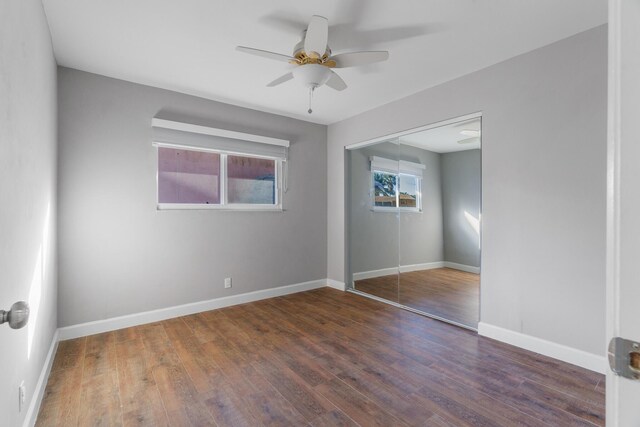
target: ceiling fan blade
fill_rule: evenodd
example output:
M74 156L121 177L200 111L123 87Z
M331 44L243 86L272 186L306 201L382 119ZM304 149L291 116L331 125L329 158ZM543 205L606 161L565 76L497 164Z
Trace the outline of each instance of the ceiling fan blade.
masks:
M326 85L331 88L336 90L341 91L347 88L347 86L343 79L336 73L332 71L331 72L331 76L327 82Z
M356 66L372 64L375 63L385 61L389 58L389 53L386 51L365 51L361 52L354 52L339 54L331 57L336 63L335 68L344 68Z
M318 58L323 56L326 51L328 40L328 19L314 14L311 19L305 36L304 49L308 56Z
M236 49L241 52L276 60L284 62L288 62L296 59L293 57L268 51L252 48L241 46L237 46Z
M438 33L445 31L448 27L443 24L435 22L427 23L420 25L399 26L366 30L364 30L351 22L331 25L329 29L329 44L333 46L340 46L340 48L346 50L375 48L375 46L386 46L390 43L408 39L416 38Z
M281 84L292 79L293 79L293 74L290 72L276 79L268 84L267 83L267 87L273 87Z

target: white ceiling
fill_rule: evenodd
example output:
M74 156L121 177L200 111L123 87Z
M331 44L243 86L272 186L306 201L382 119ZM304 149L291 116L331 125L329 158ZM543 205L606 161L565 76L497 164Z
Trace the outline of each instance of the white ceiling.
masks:
M461 131L481 131L481 123L480 119L473 119L422 131L399 137L401 143L438 153L444 153L476 149L480 149L480 138L473 138L469 135L463 135ZM460 144L460 140L471 140L468 143Z
M110 0L43 0L52 35L55 54L60 65L139 83L155 86L325 124L335 122L605 23L607 18L607 0L408 0L400 2L385 0ZM236 44L290 54L313 13L328 17L330 25L329 43L334 53L356 50L390 50L390 61L359 68L337 70L350 87L341 93L323 86L315 93L313 115L306 114L308 98L306 90L294 80L272 89L264 85L288 71L288 64L252 56L235 51Z

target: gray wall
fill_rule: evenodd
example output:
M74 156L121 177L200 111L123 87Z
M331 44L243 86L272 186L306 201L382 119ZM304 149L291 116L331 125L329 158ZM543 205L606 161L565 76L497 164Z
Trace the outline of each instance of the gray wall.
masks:
M423 213L400 212L399 216L401 241L400 242L400 266L406 266L416 264L436 262L443 260L443 232L441 171L440 154L405 145L400 144L400 159L422 164L426 166L423 172L422 188L423 198Z
M349 151L350 195L350 213L351 267L353 273L398 267L398 263L405 265L443 261L441 186L439 154L407 146L399 146L391 142ZM371 186L370 156L378 156L395 160L405 160L426 165L423 178L423 213L409 213L373 212L371 208L370 186Z
M377 137L478 111L483 111L482 185L483 191L481 314L484 322L593 353L603 354L605 311L605 224L607 61L607 28L602 26L397 101L329 126L328 145L328 278L345 281L345 245L344 146Z
M57 324L56 313L56 246L55 242L56 200L56 68L48 29L41 2L37 0L6 0L0 2L0 272L0 309L7 309L17 300L30 301L31 317L28 325L21 330L12 330L7 325L0 326L0 426L17 426L22 424L53 338ZM26 406L18 413L18 386L23 379L26 387Z
M476 267L480 267L480 236L471 223L466 214L478 221L480 217L481 193L481 151L476 149L449 153L441 154L442 192L443 231L443 239L444 261Z
M63 326L219 297L326 278L326 127L292 119L59 67L60 167L59 325ZM159 113L177 120L291 140L289 171L289 189L284 198L285 212L223 212L206 210L156 211L156 152L151 143L151 118ZM224 290L224 277L233 277L233 288Z

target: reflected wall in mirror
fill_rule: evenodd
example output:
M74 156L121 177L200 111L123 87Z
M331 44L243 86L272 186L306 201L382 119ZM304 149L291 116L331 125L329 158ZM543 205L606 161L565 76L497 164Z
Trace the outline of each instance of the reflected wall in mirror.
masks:
M440 318L476 329L479 320L480 268L481 155L480 147L481 119L477 118L427 130L400 137L399 153L402 159L428 162L429 178L423 180L423 198L433 204L425 204L421 216L400 210L400 246L399 303Z
M395 140L347 151L348 161L349 263L353 289L388 300L435 317L466 327L476 328L479 320L480 272L481 155L480 147L481 118L478 117L402 136Z
M391 140L362 148L347 151L348 178L347 182L349 234L349 265L352 276L352 288L370 295L397 303L399 299L398 278L399 241L397 204L407 203L398 198L399 183L398 140Z

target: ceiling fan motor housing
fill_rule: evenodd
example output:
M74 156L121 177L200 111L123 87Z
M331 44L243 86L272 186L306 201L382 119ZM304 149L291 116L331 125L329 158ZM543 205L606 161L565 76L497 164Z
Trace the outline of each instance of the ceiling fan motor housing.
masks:
M308 56L304 49L305 40L307 29L303 30L301 39L294 47L292 56L295 58L299 58L304 56ZM331 56L331 50L328 44L326 47L325 53L324 51L323 56L327 56L327 57Z

